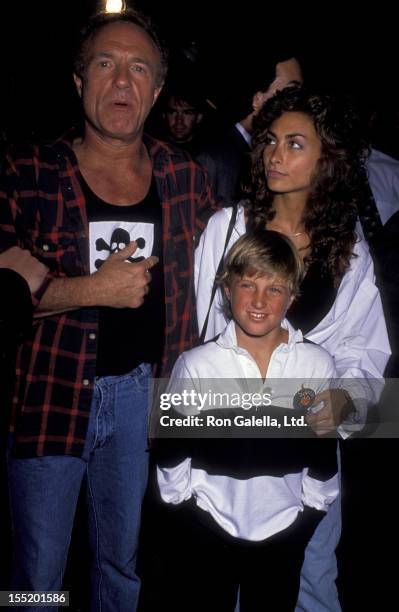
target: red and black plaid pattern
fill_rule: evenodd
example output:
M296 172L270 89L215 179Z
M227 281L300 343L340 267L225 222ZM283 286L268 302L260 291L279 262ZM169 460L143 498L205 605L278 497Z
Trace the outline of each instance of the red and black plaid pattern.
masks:
M37 320L28 339L19 350L12 428L15 436L15 449L19 456L70 455L80 456L84 446L95 374L97 345L98 311L94 309L82 309ZM49 276L32 301L37 304L52 278L62 276L73 277L89 274L88 226L84 196L80 185L78 162L67 140L61 140L50 146L28 147L10 152L4 165L0 187L0 249L4 250L16 244L27 249L50 268ZM155 179L163 211L163 237L166 316L166 332L162 375L167 376L179 354L193 345L197 338L193 282L194 242L214 209L209 187L204 171L184 153L165 144L146 137L145 141L152 159Z

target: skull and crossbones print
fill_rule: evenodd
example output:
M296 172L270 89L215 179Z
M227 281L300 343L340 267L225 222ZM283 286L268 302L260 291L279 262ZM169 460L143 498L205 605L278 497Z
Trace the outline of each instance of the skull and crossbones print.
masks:
M117 253L122 250L134 239L137 243L137 248L133 255L125 260L131 262L136 262L148 257L152 254L154 235L154 225L150 223L111 222L103 221L101 222L90 222L90 229L89 239L90 249L90 272L93 273L100 269L100 268L110 255Z

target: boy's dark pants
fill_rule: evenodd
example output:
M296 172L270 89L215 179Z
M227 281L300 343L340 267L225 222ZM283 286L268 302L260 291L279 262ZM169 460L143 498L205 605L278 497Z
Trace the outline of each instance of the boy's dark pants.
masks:
M259 543L248 542L230 536L216 524L208 513L197 508L192 500L182 504L170 513L165 543L168 551L168 563L164 566L165 578L163 596L163 609L183 612L234 612L237 599L237 591L240 584L240 612L254 612L268 610L279 612L293 612L298 597L300 573L306 546L324 513L310 508L299 514L295 522L286 529Z

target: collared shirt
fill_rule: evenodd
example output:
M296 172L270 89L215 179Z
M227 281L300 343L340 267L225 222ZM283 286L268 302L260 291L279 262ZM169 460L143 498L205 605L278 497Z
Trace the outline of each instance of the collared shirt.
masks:
M178 462L173 462L173 454L164 462L159 459L157 473L161 496L166 503L178 504L192 497L199 508L209 513L216 523L232 536L252 541L261 541L286 528L293 523L305 505L325 512L339 493L336 459L336 442L332 439L267 439L246 437L245 431L231 443L221 429L215 442L200 437L191 448L193 455L180 460L178 440L173 440L172 452L177 451ZM328 387L330 379L336 376L334 360L321 346L303 342L301 331L296 331L286 320L281 326L288 330L288 342L280 344L272 353L265 382L252 356L243 348L238 346L234 320L230 322L218 339L207 343L185 353L178 359L171 376L168 391L174 394L193 387L200 393L216 388L232 397L236 390L244 398L245 378L257 379L261 385L273 385L272 405L293 409L293 390L309 386L317 393ZM184 405L177 410L184 415L193 414L192 407ZM205 419L207 411L205 407L198 415ZM223 417L223 409L210 411Z
M350 267L343 276L332 308L316 326L306 333L306 337L326 349L334 358L338 376L350 380L351 394L353 399L364 399L371 402L377 402L382 389L383 372L390 354L390 348L380 295L375 283L373 263L367 246L364 240L360 240L354 244L354 256L350 262ZM227 230L232 212L232 208L224 208L217 212L210 220L201 238L195 257L195 268L198 322L201 330L208 310L214 277L222 254ZM223 330L227 322L224 314L222 294L218 288L210 312L206 336L206 340L214 337ZM246 232L244 210L241 204L238 209L237 218L227 250ZM350 385L347 380L346 389Z
M367 164L369 182L382 223L385 224L388 220L399 208L399 161L375 149L371 149Z
M205 379L212 381L212 388L221 392L226 389L226 379L230 379L228 385L230 393L242 391L243 381L251 381L249 388L258 392L270 391L273 405L289 409L293 407L293 396L302 388L312 387L316 395L327 387L326 380L330 383L336 376L334 360L325 349L313 343L305 342L301 330L295 330L286 318L280 326L288 332L288 342L281 342L272 353L264 380L255 360L245 348L238 346L235 322L231 321L215 341L208 342L185 353L179 357L173 370L170 387L177 388L177 379L184 379L184 386L192 379L194 388L199 380L206 388ZM196 414L197 406L185 408L186 414ZM220 379L221 388L217 385Z
M37 321L28 340L19 350L13 421L17 455L34 456L66 454L80 456L84 446L96 367L98 310L87 308L47 317ZM59 139L54 145L29 147L8 154L0 187L0 249L4 250L16 244L27 249L50 268L48 277L32 300L36 306L53 277L76 277L89 274L88 224L77 159L68 141ZM195 316L193 280L194 240L212 212L213 202L204 172L184 153L164 143L146 137L145 142L152 160L154 177L162 207L166 324L162 374L167 376L179 354L193 345L197 337L197 324Z
M236 122L235 127L239 132L242 136L250 148L252 147L252 137L251 135L244 127L240 122Z

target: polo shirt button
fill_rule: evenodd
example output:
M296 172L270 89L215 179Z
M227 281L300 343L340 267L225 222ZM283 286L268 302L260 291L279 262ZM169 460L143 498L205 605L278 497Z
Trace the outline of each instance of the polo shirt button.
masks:
M84 386L88 386L90 383L91 382L87 379L83 379L83 384Z
M90 333L89 335L89 339L92 340L94 340L96 338L96 334L94 333Z
M49 251L49 245L47 244L43 244L42 247L44 251Z

